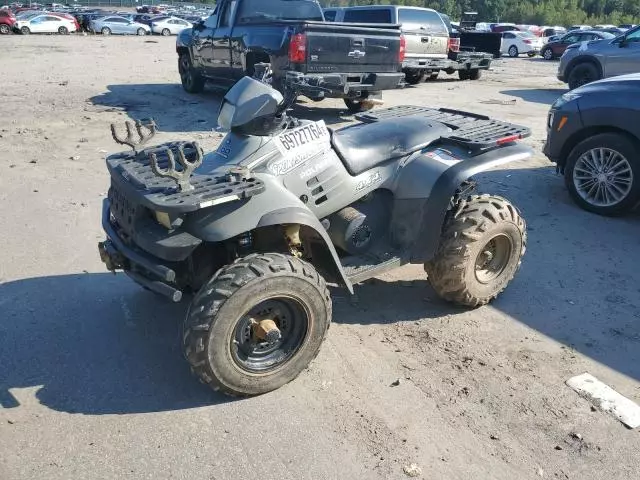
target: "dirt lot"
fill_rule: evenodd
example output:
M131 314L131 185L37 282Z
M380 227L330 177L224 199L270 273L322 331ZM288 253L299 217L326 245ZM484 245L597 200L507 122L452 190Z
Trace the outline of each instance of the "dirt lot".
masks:
M294 479L402 479L404 466L417 463L424 479L640 478L640 436L596 409L563 384L568 377L588 371L630 398L640 401L640 218L607 219L584 213L571 203L560 179L540 152L549 104L565 90L554 77L555 64L536 59L504 59L478 83L446 80L384 94L388 105L408 103L461 108L529 125L535 134L528 141L538 152L533 159L484 176L483 189L509 197L521 208L528 223L530 244L522 269L510 288L491 306L470 312L439 302L427 286L421 267L407 267L357 289L357 302L340 291L334 291L334 324L318 359L298 380L271 394L235 402L213 394L191 377L179 348L179 327L186 306L165 304L121 275L106 274L95 247L102 237L99 212L109 181L103 162L104 154L120 149L110 140L109 122L153 116L162 130L159 141L175 138L196 139L211 148L220 140L214 129L219 96L213 91L197 96L186 95L179 85L172 39L35 36L1 38L0 199L0 477L4 480L105 478ZM339 100L318 104L300 104L297 115L323 118L332 125L349 121Z

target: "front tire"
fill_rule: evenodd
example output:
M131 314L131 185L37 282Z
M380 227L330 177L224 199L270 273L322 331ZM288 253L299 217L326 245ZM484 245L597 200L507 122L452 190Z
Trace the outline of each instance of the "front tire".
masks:
M515 58L519 56L519 52L517 47L514 45L512 45L508 50L508 55L513 58Z
M25 35L29 35L31 32L29 28L25 26L20 29L21 34Z
M137 35L140 36L144 36L146 35L146 31L142 28L139 28L137 31Z
M478 80L481 78L482 74L482 70L478 69L471 69L469 73L469 79L472 80Z
M296 378L316 356L329 328L332 312L331 299L325 282L312 265L293 256L273 253L248 255L219 270L194 298L184 323L183 334L184 353L194 373L214 390L235 396L249 396L262 394L277 389ZM267 334L263 322L271 328Z
M0 24L0 34L4 34L3 35L12 33L10 28L9 25L5 24Z
M179 72L183 89L189 93L200 93L204 90L205 80L192 65L190 57L188 53L182 53L179 58Z
M580 63L573 68L569 74L568 81L569 88L572 90L592 82L600 79L600 76L596 66L591 63Z
M439 248L433 260L425 264L429 282L438 295L445 300L473 308L487 304L501 293L513 278L519 267L526 248L526 224L515 207L507 200L498 196L483 195L467 197L463 205L458 206L457 213L450 216L444 225Z
M110 28L106 27L103 27L101 30L102 35L110 35L111 33L111 32Z
M623 135L612 133L606 133L593 136L579 143L570 153L564 168L565 184L574 201L583 209L601 215L610 216L621 215L633 209L640 200L640 161L637 156L639 145Z

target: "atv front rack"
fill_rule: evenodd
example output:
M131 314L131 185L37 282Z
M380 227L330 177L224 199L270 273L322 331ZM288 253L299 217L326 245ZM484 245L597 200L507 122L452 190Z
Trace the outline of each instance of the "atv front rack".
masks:
M198 154L192 143L184 142L172 142L143 150L137 153L133 152L120 153L109 156L106 161L112 180L113 187L126 197L150 209L167 213L185 213L227 202L245 199L263 192L265 187L261 180L254 178L245 178L241 175L232 174L221 176L194 174L190 176L190 183L193 188L189 190L181 190L173 179L160 176L155 172L150 158L154 158L156 169L167 170L170 165L168 152L182 149L188 161L194 163ZM175 164L172 166L178 174L183 167Z
M356 119L366 123L373 123L378 121L408 116L421 116L445 125L453 130L450 134L443 136L441 140L459 145L473 151L484 150L531 136L530 128L506 122L495 120L485 116L467 112L443 108L438 109L416 106L405 105L382 109L356 115Z

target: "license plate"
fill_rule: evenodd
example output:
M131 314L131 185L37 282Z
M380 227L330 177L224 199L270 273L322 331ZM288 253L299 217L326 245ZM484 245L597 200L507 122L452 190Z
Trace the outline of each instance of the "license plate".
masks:
M330 136L329 132L324 121L317 121L294 129L288 130L274 137L274 141L281 155L281 157L269 165L269 168L274 175L282 175L288 172L329 148Z

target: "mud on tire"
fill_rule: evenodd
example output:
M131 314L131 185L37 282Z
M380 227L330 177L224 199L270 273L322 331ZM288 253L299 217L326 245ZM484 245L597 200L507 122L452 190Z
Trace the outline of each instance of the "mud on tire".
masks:
M464 306L475 307L487 304L503 291L517 272L526 249L526 225L515 206L500 196L482 195L467 197L449 217L444 225L439 248L433 260L425 264L429 282L438 295L444 299ZM502 260L492 272L491 262L497 258Z
M330 325L332 310L331 299L325 282L312 265L293 256L275 253L248 255L221 269L201 289L194 298L186 317L183 330L183 347L185 356L195 374L213 389L234 396L246 396L262 394L277 389L297 377L317 355ZM271 368L252 371L239 358L240 346L237 340L238 329L246 317L255 315L253 308L279 297L293 299L305 308L305 333L297 348L289 356L281 355L282 361ZM283 339L287 330L283 324L278 324L283 330Z

